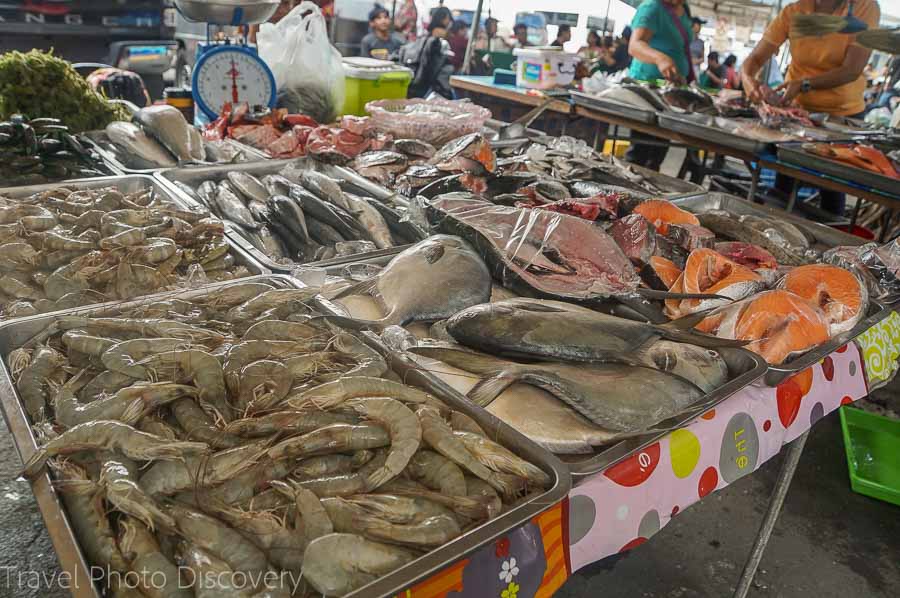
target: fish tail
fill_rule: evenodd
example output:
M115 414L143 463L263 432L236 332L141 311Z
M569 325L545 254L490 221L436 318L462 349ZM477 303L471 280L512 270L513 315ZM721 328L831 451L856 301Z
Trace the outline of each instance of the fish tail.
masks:
M521 377L508 371L501 371L496 375L482 380L473 387L467 394L467 398L482 407L486 407L498 397L501 393L518 380Z
M377 277L372 277L352 285L341 291L336 295L331 298L335 300L354 295L371 295L375 292L377 283Z
M371 331L380 333L388 326L380 321L372 320L365 320L342 316L332 315L322 315L320 316L312 316L312 319L322 319L332 324L358 332Z

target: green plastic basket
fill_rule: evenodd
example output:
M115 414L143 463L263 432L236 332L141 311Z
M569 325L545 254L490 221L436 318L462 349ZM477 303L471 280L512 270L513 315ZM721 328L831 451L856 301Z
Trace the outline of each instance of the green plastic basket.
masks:
M896 420L849 406L843 406L840 410L840 416L851 486L854 492L900 506L900 420Z

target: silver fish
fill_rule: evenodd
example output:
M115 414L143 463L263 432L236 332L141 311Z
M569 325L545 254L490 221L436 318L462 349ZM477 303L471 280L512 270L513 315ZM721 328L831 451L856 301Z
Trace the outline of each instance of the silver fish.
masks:
M474 306L457 313L448 320L447 329L456 341L473 348L498 354L555 360L581 361L585 362L612 361L634 363L630 356L639 348L655 340L663 338L707 346L723 346L722 339L678 329L670 325L653 325L609 315L563 302L523 298L515 298Z
M728 379L728 367L724 359L717 351L686 343L680 343L662 339L636 352L635 358L646 365L661 371L674 374L694 384L706 393L710 392L726 383Z
M433 145L418 139L396 139L393 143L394 149L412 158L425 159L429 159L434 156L437 150Z
M254 219L252 214L247 207L234 192L227 181L221 181L217 187L215 198L216 203L223 217L245 228L252 230L258 228L259 224Z
M323 200L327 201L346 210L351 210L349 203L344 196L344 193L336 181L321 173L307 170L302 172L299 178L299 182L303 187Z
M475 403L485 407L513 383L518 381L536 386L551 393L593 423L611 431L632 432L643 430L682 411L703 397L703 392L690 382L652 368L612 363L570 364L559 362L531 364L521 364L445 343L420 343L408 351L443 361L452 366L485 377L466 395Z
M216 201L217 185L214 181L208 180L202 183L196 190L196 195L200 201L200 203L209 209L218 216L222 216L221 212Z
M107 126L105 131L111 142L121 149L125 159L142 168L157 168L161 167L168 168L176 166L177 162L169 152L157 141L149 136L139 127L130 122L114 121Z
M446 235L435 235L401 252L378 274L343 291L335 299L353 295L368 294L374 297L386 314L382 319L365 323L377 327L392 325L402 325L415 321L427 321L444 319L467 307L488 301L491 293L492 279L487 267L480 257L468 243L458 237Z
M180 161L187 162L193 161L191 129L184 116L177 108L169 105L152 105L138 110L132 118L150 135L156 139Z
M789 222L772 218L765 218L749 214L739 217L740 222L764 233L777 242L779 234L791 247L806 249L809 248L810 244L806 236L798 227ZM776 234L769 233L770 230L774 230Z
M261 181L270 195L288 195L288 194L293 183L282 175L273 174L271 175L267 175L262 177Z
M227 177L234 189L241 193L248 202L253 200L265 203L270 195L265 186L254 176L245 172L235 171L227 173Z
M377 209L373 207L368 199L349 194L345 194L345 198L348 204L348 209L354 217L366 230L370 238L375 244L377 248L382 249L394 246L393 239L389 228L385 220Z

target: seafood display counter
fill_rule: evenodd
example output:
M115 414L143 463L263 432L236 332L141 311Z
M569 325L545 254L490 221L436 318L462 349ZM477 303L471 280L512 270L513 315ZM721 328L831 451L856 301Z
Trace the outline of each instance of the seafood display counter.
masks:
M900 178L890 177L880 173L856 167L807 151L802 143L779 145L777 152L778 159L788 164L797 166L843 180L857 183L886 194L900 197Z
M123 573L136 565L131 559L152 557L154 570L172 572L169 534L180 540L177 554L197 575L210 560L227 572L265 571L267 554L282 572L296 569L315 590L326 595L393 596L448 565L464 566L466 555L557 506L571 488L569 475L557 459L369 336L354 336L305 316L327 313L327 305L287 276L263 276L117 303L20 319L0 325L0 349L4 357L0 401L63 568L81 582L74 591L77 596L99 596L87 566L98 565ZM52 396L52 425L36 424L37 413L51 414L40 384L27 386L25 381L36 372L38 355L20 366L26 347L38 347L64 361L93 357L111 367L125 367L135 378L110 397L79 405L76 395L86 389L77 376L64 375L63 393ZM243 349L228 347L223 381L231 398L219 397L208 384L218 384L211 368L198 367L204 352L232 335L241 335L246 349L269 342L263 356L279 352L298 381L304 376L310 381L285 398L287 387L276 390L270 361L252 362L234 380L229 373ZM483 494L460 496L427 488L454 488L456 451L464 441L503 455L504 466L470 464ZM295 502L304 529L284 528L280 537L272 527L278 519L252 518L254 508L292 509ZM320 367L301 375L300 362L324 347L350 358L337 372ZM425 518L391 519L395 503L411 506L416 496L437 502ZM328 477L329 458L340 447L356 446L354 457L336 456L337 461L359 460L355 473ZM180 335L180 349L172 350L133 334L155 326ZM268 392L247 394L247 411L230 413L249 377L259 376ZM141 410L125 409L118 396L144 386ZM426 450L421 458L442 461L443 469L434 471L413 457L422 441L448 458ZM152 318L185 306L192 315L178 321ZM276 423L270 408L284 398L292 408ZM230 423L213 434L208 422L210 409ZM335 438L318 445L339 428L354 429L356 440ZM130 459L153 462L141 472L139 487ZM151 414L159 409L172 410L177 426ZM411 481L396 478L412 458ZM304 498L322 497L321 505L309 510ZM463 532L450 513L466 513ZM152 384L136 369L154 368ZM91 473L95 457L104 473L98 479ZM224 309L222 322L202 319ZM247 512L227 505L250 500ZM232 531L223 522L249 532L245 538ZM52 478L43 465L58 455L67 458L51 461ZM255 362L270 373L250 373ZM331 329L332 339L318 339L317 334ZM307 348L296 334L306 330ZM166 429L188 436L164 436ZM368 541L345 532L366 533ZM274 479L271 486L250 482ZM268 589L282 596L284 586ZM361 571L354 559L367 560ZM93 499L103 497L112 510Z

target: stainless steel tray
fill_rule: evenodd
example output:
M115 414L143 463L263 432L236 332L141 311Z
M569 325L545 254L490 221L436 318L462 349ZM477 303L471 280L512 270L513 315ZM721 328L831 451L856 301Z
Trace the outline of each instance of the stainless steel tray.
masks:
M778 141L762 141L736 135L719 127L715 124L718 117L696 114L679 114L672 112L668 112L659 114L659 127L691 137L702 139L721 146L757 155L768 152ZM790 139L794 137L786 136Z
M633 120L641 123L653 125L657 124L658 117L663 115L664 113L636 107L623 103L586 93L573 90L570 94L575 104L597 112L617 117Z
M677 199L671 200L678 206L691 212L700 213L715 210L724 210L736 215L754 215L762 217L772 217L790 222L817 240L812 248L822 251L841 245L859 246L866 242L861 238L814 221L808 220L779 209L751 202L729 194L717 192L710 192L706 196Z
M106 164L116 171L126 174L146 174L150 175L164 169L164 167L145 169L132 168L124 164L119 158L108 137L104 131L88 131L81 136L103 159ZM232 139L227 139L223 141L245 155L247 159L238 163L257 162L269 159L268 155L257 149ZM185 168L201 167L202 163L197 165L186 165Z
M892 306L884 305L874 301L870 301L866 316L857 323L851 330L835 336L818 346L786 363L775 366L770 366L765 376L764 381L767 386L774 387L787 378L819 362L834 351L863 334L866 330L888 317L893 310Z
M629 169L647 179L655 186L663 190L663 196L672 200L690 197L704 197L708 192L703 186L637 165L628 163L611 156L602 155L598 158ZM635 184L624 178L622 180L630 184Z
M449 406L470 416L486 430L490 430L493 439L544 470L552 478L552 486L545 491L527 496L500 515L349 595L357 598L396 595L423 579L458 560L504 533L526 522L565 498L571 488L571 478L562 463L552 455L488 413L421 371L405 357L393 354L370 335L365 337L366 342L385 356L394 372L406 383L420 387L438 397ZM6 364L5 357L14 349L48 326L53 319L63 314L106 316L146 303L148 297L137 301L121 302L23 318L0 324L0 352L4 358L0 374L0 404L13 435L14 442L23 461L31 457L37 446ZM90 579L88 566L45 468L32 485L62 567L81 580ZM185 299L212 293L235 282L226 282L186 291L163 293L152 298L175 297ZM280 286L302 286L295 280L287 276L269 275L241 280L271 281ZM91 586L79 588L75 596L99 598L100 594ZM327 301L321 301L322 306L327 312Z
M189 168L178 168L159 171L154 175L170 192L177 195L183 203L196 206L196 202L177 187L173 182L178 182L194 188L207 180L219 181L225 178L229 172L245 172L258 176L278 173L287 165L293 163L308 163L303 157L299 159L267 160L263 162L245 163ZM279 263L256 248L235 226L228 224L225 229L230 240L272 272L281 273L289 273L298 266L310 266L314 263ZM317 163L316 167L326 174L347 183L366 193L370 191L369 187L363 189L359 186L368 183L383 196L374 198L382 202L387 197L395 198L398 194L391 194L381 187L370 182L351 170L338 167L331 167ZM380 254L382 250L371 251L326 261L338 263L350 263Z
M794 165L870 188L884 194L900 197L900 180L892 178L809 153L802 149L802 144L780 144L777 149L777 155L778 159L790 165Z
M183 208L197 207L194 203L183 199L180 194L173 192L169 186L162 184L153 177L145 175L123 175L125 176L103 177L75 180L66 182L20 187L0 188L0 196L15 199L63 186L72 189L92 189L111 186L115 187L124 193L130 193L141 190L151 188L157 193ZM236 263L244 265L254 275L271 273L271 271L254 255L226 234L225 238L231 247L235 257Z

